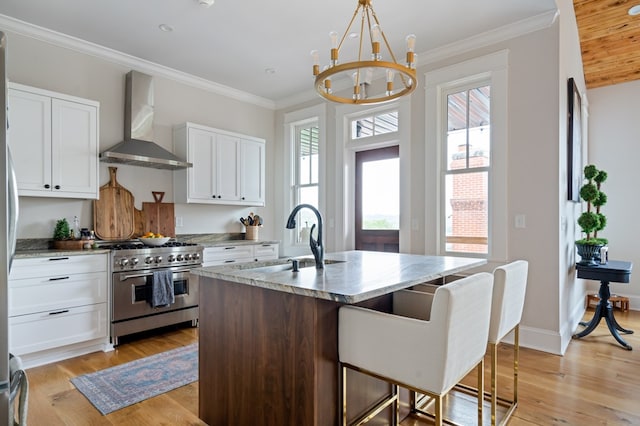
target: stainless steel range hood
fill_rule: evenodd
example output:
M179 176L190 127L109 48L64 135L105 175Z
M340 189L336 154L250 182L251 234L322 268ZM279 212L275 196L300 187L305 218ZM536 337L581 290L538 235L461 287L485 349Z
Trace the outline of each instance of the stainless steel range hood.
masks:
M192 163L187 162L179 158L172 153L153 142L153 123L154 109L153 80L151 76L132 70L126 76L125 99L125 128L124 141L100 153L100 160L104 162L125 164L152 168L176 170L192 167Z

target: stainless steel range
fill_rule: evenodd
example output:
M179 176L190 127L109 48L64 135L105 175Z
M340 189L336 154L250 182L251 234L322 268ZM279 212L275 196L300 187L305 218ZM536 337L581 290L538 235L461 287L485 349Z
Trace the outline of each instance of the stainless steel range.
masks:
M112 264L112 293L111 336L113 345L118 345L118 338L125 335L182 322L191 321L193 326L197 326L198 316L198 291L197 280L190 280L190 269L201 266L203 247L195 244L171 242L159 247L149 247L139 242L127 242L110 245ZM154 274L157 280L161 271L170 271L170 273L175 301L165 306L153 307L151 301L154 284Z

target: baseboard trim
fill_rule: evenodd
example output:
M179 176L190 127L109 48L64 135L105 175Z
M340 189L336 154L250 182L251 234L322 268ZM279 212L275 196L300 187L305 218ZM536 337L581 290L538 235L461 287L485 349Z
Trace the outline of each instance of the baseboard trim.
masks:
M26 369L52 363L98 351L108 352L114 349L108 338L102 338L66 346L27 354L19 354L18 356L21 360L23 369Z

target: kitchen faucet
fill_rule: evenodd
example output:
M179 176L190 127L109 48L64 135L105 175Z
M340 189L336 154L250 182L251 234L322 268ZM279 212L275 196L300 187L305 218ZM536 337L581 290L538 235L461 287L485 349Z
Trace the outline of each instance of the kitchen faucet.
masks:
M286 226L287 229L294 229L296 226L296 222L295 217L299 210L303 208L307 208L313 211L317 217L318 227L318 237L316 241L313 237L313 231L316 225L312 225L311 231L309 237L310 247L315 259L317 269L324 269L324 248L322 244L322 237L323 223L321 214L315 207L309 204L300 204L293 209L288 218Z

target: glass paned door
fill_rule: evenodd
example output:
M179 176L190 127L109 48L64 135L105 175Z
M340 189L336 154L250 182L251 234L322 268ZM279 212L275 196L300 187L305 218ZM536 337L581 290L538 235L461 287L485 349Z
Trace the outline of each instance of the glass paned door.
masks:
M356 168L355 225L356 229L355 244L357 250L365 250L395 252L399 251L400 202L399 165L399 146L394 146L385 148L356 152Z

